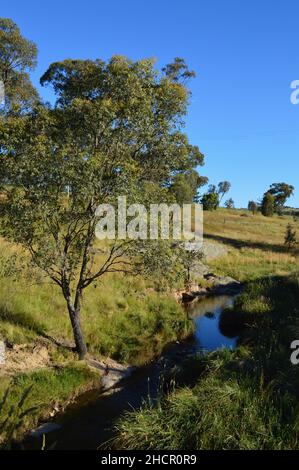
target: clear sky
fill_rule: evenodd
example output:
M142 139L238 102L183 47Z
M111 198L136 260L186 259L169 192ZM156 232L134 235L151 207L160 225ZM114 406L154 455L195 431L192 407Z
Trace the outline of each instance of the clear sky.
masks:
M232 184L230 195L239 207L247 206L248 199L258 199L272 182L286 182L294 185L297 189L295 196L289 203L299 208L299 106L290 104L291 82L299 78L299 0L109 0L52 0L48 2L33 0L1 0L0 16L11 17L21 28L24 35L37 43L39 50L38 67L33 76L34 83L38 85L39 78L51 62L68 58L100 58L107 59L114 54L122 54L134 59L145 57L156 57L161 67L177 56L183 57L191 68L197 72L197 77L191 84L193 94L188 114L186 130L192 143L198 145L206 157L206 163L201 172L209 177L212 184L228 178ZM43 98L50 99L49 91L41 89Z

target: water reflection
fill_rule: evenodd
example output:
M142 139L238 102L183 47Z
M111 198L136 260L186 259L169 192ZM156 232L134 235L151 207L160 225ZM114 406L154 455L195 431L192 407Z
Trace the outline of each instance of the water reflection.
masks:
M209 352L224 348L233 349L236 347L237 337L231 335L229 331L224 332L221 328L221 315L224 310L233 306L234 301L232 297L226 296L221 296L219 297L215 297L205 298L196 302L188 307L189 316L195 322L195 335L196 349L203 351Z

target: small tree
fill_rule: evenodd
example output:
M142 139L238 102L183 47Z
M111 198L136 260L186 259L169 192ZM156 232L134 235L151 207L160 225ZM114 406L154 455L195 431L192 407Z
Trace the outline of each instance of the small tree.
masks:
M198 196L198 191L200 187L204 186L207 182L207 178L199 175L197 171L193 169L182 173L178 173L174 176L171 184L169 189L171 194L174 195L175 199L179 204L190 203L195 202ZM202 161L201 166L204 162L204 158L202 154Z
M289 251L297 245L297 237L296 230L294 230L294 227L290 224L288 224L285 235L284 243Z
M231 183L228 181L222 181L224 182L219 182L218 187L218 194L220 197L220 204L222 200L224 196L224 195L228 193L231 187Z
M269 217L273 216L275 208L275 201L274 197L271 193L267 192L264 195L261 206L261 211L264 216Z
M295 190L294 186L290 185L286 183L273 183L270 187L269 191L267 192L271 193L274 197L274 201L275 207L276 210L281 212L281 211L287 200L289 198L294 194L294 190Z
M235 207L234 200L231 198L229 199L225 202L225 207L228 209L234 209Z
M249 201L248 205L248 209L254 216L258 211L258 206L256 202L254 201Z
M203 210L207 210L210 211L215 210L218 208L219 204L219 197L217 193L211 192L212 193L207 193L203 195L201 199L201 203L203 207Z

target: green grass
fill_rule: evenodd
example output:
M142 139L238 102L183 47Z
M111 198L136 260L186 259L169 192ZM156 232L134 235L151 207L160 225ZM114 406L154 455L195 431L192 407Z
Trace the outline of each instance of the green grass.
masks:
M160 353L165 344L176 340L189 334L192 330L192 325L187 319L184 311L170 295L157 292L152 288L150 283L141 278L118 275L108 275L102 282L89 287L85 294L82 316L82 325L89 352L94 357L109 356L119 361L139 365L144 364ZM13 344L30 343L41 339L45 334L67 343L73 344L73 337L65 303L59 288L42 278L31 276L26 270L19 273L16 282L10 274L0 278L0 335ZM7 257L14 248L4 242L7 252Z
M99 376L93 372L83 364L78 363L57 369L46 369L26 374L21 374L12 378L6 378L1 381L0 390L0 445L7 441L10 443L12 439L20 438L27 429L33 429L43 417L47 418L54 406L57 408L95 384L99 385Z
M202 380L193 388L184 388L172 393L160 402L158 406L146 406L138 412L126 414L117 426L118 436L114 444L116 449L177 450L226 450L230 449L249 450L292 448L297 445L298 436L293 434L290 424L282 426L281 419L281 412L285 413L295 404L291 399L278 402L265 397L260 387L245 379L230 378L225 380L216 373L210 373L208 377Z
M238 359L232 354L220 360L221 365L215 373L214 356L208 371L194 388L185 388L162 400L158 408L146 407L138 413L128 415L120 425L121 435L118 445L133 446L185 446L190 445L179 429L181 425L192 444L200 448L230 448L238 444L248 448L279 446L288 448L296 445L288 432L289 420L277 418L284 415L284 402L291 410L297 384L296 373L290 365L288 340L295 334L289 331L296 327L295 314L298 299L297 284L283 277L268 278L273 275L284 276L298 269L298 252L287 253L283 245L285 229L289 222L298 227L291 216L265 218L260 215L252 216L246 211L221 210L204 214L205 233L208 240L224 243L228 250L228 255L210 263L212 270L248 282L247 289L237 304L234 320L238 319L239 325L251 325L250 332L245 327L243 340L246 345L246 355L241 347ZM82 325L90 354L94 357L109 356L119 361L139 365L146 363L159 354L165 345L190 334L192 327L183 310L169 294L156 291L157 285L164 286L163 279L153 282L141 278L110 274L86 291L82 315ZM26 268L26 256L15 246L0 239L0 336L13 344L40 344L45 335L53 337L62 343L73 344L72 333L64 301L57 287L37 273ZM67 349L48 342L50 362L57 370L50 368L12 377L1 377L1 389L2 396L8 381L12 383L7 406L20 401L25 391L34 385L23 406L35 407L25 418L18 432L33 427L44 414L48 412L55 400L62 403L68 400L78 386L78 391L93 379L85 372L73 366L74 354ZM231 371L238 360L245 363L251 371L249 378L240 374L235 378ZM239 414L244 424L241 436L237 435L229 419L225 423L225 410L232 420ZM268 395L267 386L273 383L278 384L278 396ZM277 285L286 282L282 299L277 298ZM220 402L215 416L209 402L209 389L213 403ZM241 413L246 402L250 406L250 417ZM269 437L267 442L261 429L266 429ZM50 405L40 410L42 400ZM236 401L237 412L233 409L232 401ZM137 419L142 419L142 426L138 427ZM231 394L223 394L223 390L231 390ZM196 437L196 429L200 429L200 436ZM260 364L255 367L253 375L252 364ZM223 324L227 321L229 327L229 314ZM206 414L199 413L206 408ZM295 298L291 293L295 288Z
M292 216L288 215L268 217L265 217L260 214L253 216L247 211L243 210L235 210L219 209L218 211L212 212L204 212L204 232L207 240L221 242L228 250L228 255L222 258L213 261L209 264L217 273L231 276L241 281L251 280L274 274L281 275L288 275L289 273L298 269L298 250L291 252L287 252L284 243L285 232L288 224L291 223L297 231L299 237L299 225L298 220L294 221Z
M299 274L294 274L288 277L275 276L249 282L244 292L238 299L232 312L225 312L222 321L222 327L227 327L236 320L243 330L238 347L234 352L224 351L211 354L204 358L195 358L193 366L202 371L195 386L176 389L168 395L161 397L157 406L147 402L140 410L128 413L122 417L117 426L117 433L113 447L120 449L166 449L195 450L207 449L211 450L238 449L244 450L267 449L299 449L299 417L298 413L299 383L298 367L292 365L290 361L291 352L290 343L299 336L299 311L298 307L299 291ZM192 364L185 364L189 369Z
M0 422L5 420L9 414L13 404L17 405L9 421L10 426L7 432L2 432L2 439L9 438L11 428L20 436L27 429L31 428L50 411L53 403L65 403L75 392L79 393L93 380L89 370L71 365L77 359L75 354L63 345L73 346L73 336L64 300L58 288L36 272L28 269L23 261L24 254L4 240L0 240L1 255L0 260L0 337L13 345L28 345L33 349L34 345L47 347L49 360L44 369L19 375L19 366L15 370L12 362L9 372L17 374L11 379L0 369L0 394L5 392L8 381L12 380L6 406L0 412ZM90 287L85 293L82 315L82 325L90 356L100 359L107 356L124 363L135 365L143 365L159 355L166 344L185 337L191 333L193 327L182 308L171 295L155 291L151 283L141 278L118 275L108 275L102 282ZM33 385L24 404L29 411L18 426L19 413L17 406L26 390ZM43 366L30 361L28 365L24 364L24 370ZM61 347L45 338L53 337ZM57 372L49 367L59 367ZM14 355L14 349L9 356Z

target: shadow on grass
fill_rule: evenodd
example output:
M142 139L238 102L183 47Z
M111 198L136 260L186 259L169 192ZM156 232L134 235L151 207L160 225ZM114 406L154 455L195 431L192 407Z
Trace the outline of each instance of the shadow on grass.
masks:
M219 326L222 333L224 334L235 329L240 331L238 345L248 345L251 352L250 362L254 361L257 368L268 383L275 380L277 388L287 390L299 397L299 379L297 370L290 361L292 351L290 346L295 339L299 339L299 275L295 274L289 277L277 276L262 278L248 283L243 294L236 300L233 310L226 310L222 313Z
M245 248L259 249L265 251L272 251L278 253L288 253L288 251L284 245L281 245L264 242L256 242L248 240L244 240L236 239L220 235L208 234L203 235L206 239L210 239L233 247L238 249ZM298 249L291 252L295 255L299 255L299 251Z
M41 337L48 340L57 346L72 351L76 349L71 345L55 338L47 333L47 329L46 325L41 322L37 320L32 316L26 312L22 311L12 311L2 306L0 309L0 320L5 321L13 325L21 327L30 332L32 332Z

